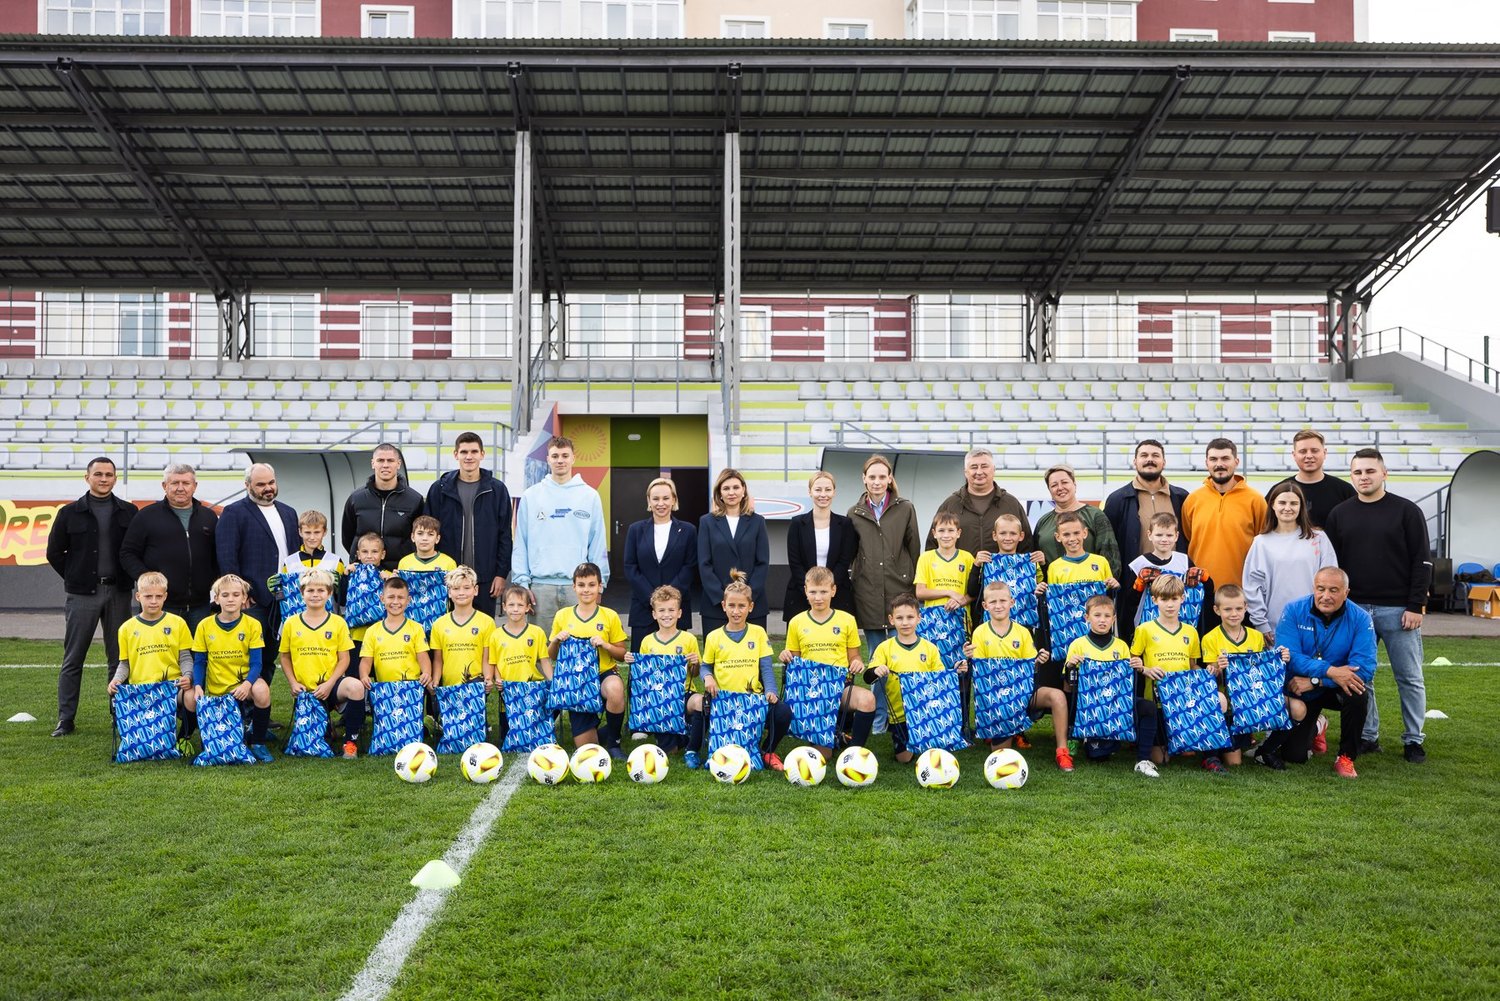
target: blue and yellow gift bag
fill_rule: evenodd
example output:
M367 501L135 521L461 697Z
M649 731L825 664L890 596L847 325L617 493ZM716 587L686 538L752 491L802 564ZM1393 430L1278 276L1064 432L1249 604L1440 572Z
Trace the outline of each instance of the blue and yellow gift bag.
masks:
M278 577L279 604L282 621L288 621L306 610L306 603L300 587L301 574L281 572Z
M372 683L369 694L374 720L369 749L371 755L397 754L406 744L423 739L423 703L425 690L421 682L413 680Z
M285 754L290 757L328 758L334 755L327 741L328 719L327 709L311 690L305 690L296 694L294 702L293 726L285 745Z
M1003 581L1009 585L1013 601L1010 618L1033 632L1039 627L1040 609L1036 588L1039 581L1037 569L1029 554L994 554L989 562L982 565L981 570L982 585L987 585L996 581ZM981 610L979 622L988 621L988 613ZM984 604L981 590L980 605Z
M1035 659L981 658L970 662L973 684L975 734L980 739L1007 739L1027 730L1031 724L1029 705L1035 689Z
M1134 673L1128 660L1103 660L1085 659L1079 667L1076 707L1072 729L1074 737L1135 741L1134 700Z
M365 564L355 564L348 568L344 610L344 617L351 628L368 625L378 621L384 617L385 612L381 599L383 583L378 567Z
M441 737L435 750L440 754L459 754L474 744L484 742L486 737L486 695L484 683L471 681L454 685L440 686L435 691L441 727Z
M917 632L918 636L934 644L939 651L945 668L952 670L963 657L962 649L968 639L966 609L948 609L939 604L921 608Z
M1179 613L1179 620L1198 629L1205 596L1205 587L1201 583L1185 586L1183 601ZM1159 610L1148 588L1141 592L1141 598L1137 613L1137 624L1155 620L1159 617Z
M633 731L657 734L686 734L685 709L688 662L685 656L673 654L638 655L630 665L629 727Z
M197 700L196 716L204 750L192 761L195 766L208 766L228 764L255 764L256 760L245 745L241 703L230 695L216 696L204 695Z
M555 726L553 716L548 707L548 683L544 681L503 681L502 692L508 729L502 743L502 751L528 753L538 747L555 742Z
M1226 674L1227 690L1232 712L1231 730L1236 735L1262 731L1286 730L1293 726L1284 699L1285 665L1276 649L1261 652L1229 654Z
M899 673L898 678L908 731L907 748L916 754L935 747L957 752L969 746L962 734L964 717L958 673L945 671Z
M721 691L711 699L707 753L709 757L721 747L732 744L739 746L748 752L752 769L761 770L764 766L760 749L763 738L768 702L764 694Z
M151 683L120 686L112 698L118 743L114 757L116 764L152 760L171 760L181 757L175 746L177 697L179 689L173 680Z
M599 652L586 639L570 637L560 643L549 690L548 705L549 709L599 713L604 709L599 681Z
M791 735L812 744L831 748L835 746L837 721L847 678L847 670L841 666L819 663L798 656L786 665L783 686L783 697L792 712Z
M1167 726L1167 748L1169 755L1190 751L1216 751L1230 746L1231 739L1220 703L1216 679L1207 671L1200 668L1168 672L1155 683L1156 695L1161 705Z
M1050 635L1050 648L1052 660L1061 662L1066 660L1068 648L1073 641L1087 634L1088 628L1085 612L1087 602L1092 598L1106 593L1105 584L1099 580L1049 585L1046 595Z
M445 572L437 570L425 571L402 570L397 573L408 585L410 600L406 613L408 617L420 623L429 632L432 625L448 611L448 595Z

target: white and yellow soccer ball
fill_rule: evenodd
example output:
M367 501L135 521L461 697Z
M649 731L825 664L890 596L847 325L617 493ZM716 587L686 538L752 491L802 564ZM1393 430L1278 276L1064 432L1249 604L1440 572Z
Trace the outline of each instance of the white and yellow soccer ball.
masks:
M851 788L869 786L876 780L879 771L877 757L869 749L861 746L850 746L841 753L836 761L835 772L841 784Z
M612 772L612 761L607 751L599 744L585 744L574 751L569 764L569 769L575 779L582 783L593 784L606 780Z
M476 784L487 784L493 782L499 777L504 763L502 753L494 744L481 742L471 745L460 758L460 771L464 778Z
M394 760L394 770L399 779L411 783L425 783L433 776L437 767L437 757L433 749L427 744L418 741L409 743L400 749Z
M1028 766L1023 756L1016 749L1002 748L991 753L986 760L984 767L984 774L990 785L998 789L1018 789L1025 785L1029 774Z
M956 757L946 750L939 748L929 748L918 756L915 763L915 772L918 783L924 788L939 789L947 789L953 787L960 778L960 770Z
M821 752L812 746L803 745L795 748L789 753L784 761L784 772L788 781L797 786L806 787L817 786L826 775L826 761Z
M543 785L556 785L568 774L569 758L565 750L554 742L535 748L529 755L527 768L529 776L536 782Z
M628 757L627 766L629 778L634 782L642 784L654 784L665 780L669 766L667 754L656 744L647 743L635 747Z
M728 744L721 747L710 756L707 767L714 779L723 784L741 784L748 778L752 770L752 763L748 752L742 747L732 744Z

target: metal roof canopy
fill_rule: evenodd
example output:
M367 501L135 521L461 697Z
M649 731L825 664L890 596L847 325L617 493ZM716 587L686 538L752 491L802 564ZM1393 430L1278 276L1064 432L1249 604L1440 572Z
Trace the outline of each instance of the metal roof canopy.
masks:
M1355 44L967 43L682 40L677 42L124 39L0 37L0 281L19 287L301 290L510 291L513 250L514 155L518 125L532 137L537 287L557 291L715 291L723 284L725 133L739 134L741 287L745 291L1025 292L1052 301L1062 292L1315 292L1362 300L1450 221L1500 168L1500 47Z

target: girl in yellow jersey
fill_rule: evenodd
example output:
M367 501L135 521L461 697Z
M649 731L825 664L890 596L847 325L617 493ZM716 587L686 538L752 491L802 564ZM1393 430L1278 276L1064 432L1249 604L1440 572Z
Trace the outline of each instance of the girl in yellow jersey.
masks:
M193 643L194 665L194 697L231 695L240 703L242 713L248 715L250 724L246 740L252 755L262 763L271 762L272 756L266 745L270 719L270 692L267 680L262 677L264 644L263 630L258 620L242 613L249 596L249 585L241 578L233 574L220 577L212 586L212 595L219 608L217 615L202 620L195 631Z
M790 727L792 710L779 699L771 645L765 629L747 622L753 610L752 592L744 572L736 569L730 571L730 583L724 587L722 606L727 621L724 626L713 630L706 639L702 655L702 669L705 694L710 699L720 691L764 693L769 704L769 715L763 760L766 766L777 771L785 770L782 761L774 751ZM698 767L704 726L692 722L695 714L702 716L705 696L694 694L687 703L690 723L689 748L684 760L690 769Z

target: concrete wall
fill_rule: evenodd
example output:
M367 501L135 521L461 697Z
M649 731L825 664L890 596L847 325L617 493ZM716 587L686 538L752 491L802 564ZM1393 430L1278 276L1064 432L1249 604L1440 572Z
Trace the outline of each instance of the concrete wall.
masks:
M1398 393L1407 400L1429 402L1434 412L1446 420L1466 422L1477 430L1500 430L1500 394L1491 388L1456 377L1429 363L1424 362L1409 354L1389 353L1357 360L1354 368L1355 382L1392 382Z

